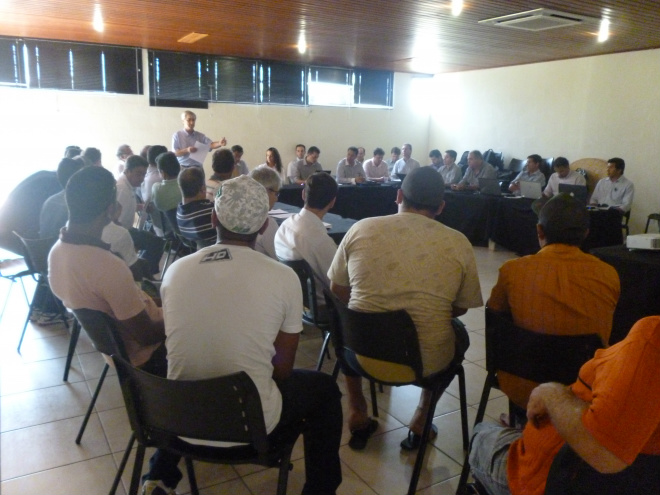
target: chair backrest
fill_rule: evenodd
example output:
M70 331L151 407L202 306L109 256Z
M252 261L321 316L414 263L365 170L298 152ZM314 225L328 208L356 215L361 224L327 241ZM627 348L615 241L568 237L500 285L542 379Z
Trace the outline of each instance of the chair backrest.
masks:
M180 230L178 224L176 214L178 209L174 208L169 210L162 212L165 218L166 222L169 226L172 232L180 236Z
M13 233L19 238L25 249L25 261L27 266L30 271L44 275L48 274L48 255L50 250L57 240L56 237L47 238L29 239L23 237L18 233L14 231Z
M423 378L422 362L416 328L410 316L405 310L371 313L351 310L330 291L324 288L331 323L333 343L337 352L341 352L344 359L355 371L368 378L385 384L396 385L421 382Z
M486 307L486 364L488 371L504 371L520 377L540 383L552 381L570 385L576 380L580 367L593 356L596 350L603 347L600 337L596 334L574 335L563 336L545 334L524 329L514 325L509 315L496 312Z
M468 160L469 150L467 150L463 152L460 159L457 163L457 165L462 166L460 167L467 166L468 162Z
M305 315L306 319L310 320L312 323L316 323L318 319L318 309L316 293L316 284L312 268L304 259L298 260L286 260L278 259L281 263L292 268L298 277L301 285Z
M551 158L544 158L539 168L539 169L544 175L546 179L546 183L554 171L553 169L553 165L554 157L549 157Z
M651 221L656 221L657 223L659 234L660 232L660 213L653 213L648 216L645 228L644 233L648 233L649 226Z
M187 380L170 380L152 375L132 366L125 360L117 356L113 356L131 425L139 441L146 444L153 439L166 443L179 437L183 437L202 440L232 442L251 444L260 456L267 457L268 441L259 392L248 374L243 371L215 378L191 381Z
M514 172L519 173L522 169L525 163L522 159L512 158L508 165L509 166L505 166L505 169Z
M122 340L118 333L116 320L109 315L101 311L82 308L73 310L74 315L91 340L96 350L108 356L118 355L126 359L128 359Z
M596 471L583 460L570 448L568 444L564 444L555 457L551 466L546 485L545 495L607 495L660 493L660 456L655 456L640 454L631 465L622 471L612 474L603 474Z

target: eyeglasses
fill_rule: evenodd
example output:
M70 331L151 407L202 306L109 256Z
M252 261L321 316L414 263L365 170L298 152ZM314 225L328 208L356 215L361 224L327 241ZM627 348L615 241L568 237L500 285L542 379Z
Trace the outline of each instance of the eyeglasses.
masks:
M280 191L278 190L276 190L269 188L267 190L272 193L275 194L276 197L279 198Z

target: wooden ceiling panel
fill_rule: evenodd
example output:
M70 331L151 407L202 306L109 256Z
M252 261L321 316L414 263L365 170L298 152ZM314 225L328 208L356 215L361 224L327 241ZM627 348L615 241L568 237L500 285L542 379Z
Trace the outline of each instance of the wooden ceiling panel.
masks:
M346 67L361 67L409 72L439 73L506 66L660 47L660 9L657 1L522 1L518 0L466 1L463 12L459 17L452 17L450 0L277 0L226 1L206 0L74 0L66 1L40 0L5 0L0 3L0 35L114 44L164 50L185 51ZM607 15L610 19L610 40L598 44L596 37L598 25L583 25L533 32L482 25L480 20L542 7L598 18ZM92 16L97 2L101 7L105 23L104 33L98 33L92 29ZM194 44L181 44L176 40L193 31L210 35ZM297 52L298 37L304 32L308 50L303 56Z

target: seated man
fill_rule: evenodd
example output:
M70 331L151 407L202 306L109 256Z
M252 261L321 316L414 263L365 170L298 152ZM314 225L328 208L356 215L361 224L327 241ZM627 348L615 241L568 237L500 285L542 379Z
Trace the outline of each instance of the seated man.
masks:
M206 198L206 190L204 182L204 174L200 167L189 167L181 172L178 177L178 183L183 199L177 208L176 217L178 227L182 236L196 243L199 248L214 244L217 236L211 221L211 214L213 210L214 203Z
M162 181L154 183L152 189L152 195L151 199L155 207L163 213L176 208L181 201L182 197L177 180L181 167L177 158L173 152L169 152L158 155L156 162Z
M128 144L123 144L118 147L116 154L118 161L116 167L116 171L115 175L117 179L123 172L127 158L133 155L133 152L131 148Z
M581 185L586 187L586 179L579 173L570 169L568 160L564 157L557 157L553 162L553 168L554 172L549 179L546 187L543 192L543 197L550 198L559 192L559 184Z
M121 206L121 213L117 220L119 224L129 231L136 248L142 252L140 256L147 261L149 275L157 274L160 270L159 265L163 249L164 241L152 233L134 228L135 216L138 206L136 191L141 185L145 178L148 166L147 160L138 155L132 155L127 159L124 171L120 178L116 181L117 195L117 201Z
M303 144L297 144L295 150L296 157L288 164L286 171L287 171L286 177L287 175L287 184L292 183L293 179L295 179L297 163L303 159L305 155L306 150L306 146Z
M144 180L140 187L140 193L144 206L145 211L149 214L154 231L159 237L164 237L164 232L162 219L158 210L154 206L152 200L152 192L154 184L161 181L161 179L156 162L156 159L159 155L167 152L167 147L160 145L147 146L147 154L148 168Z
M338 247L328 234L322 220L326 213L334 206L337 193L337 182L327 173L316 173L308 178L303 191L304 208L298 213L285 220L279 228L275 237L275 248L278 258L285 260L294 260L305 259L310 266L314 274L319 308L325 307L325 299L323 293L323 288L330 288L330 282L327 274Z
M362 166L363 166L364 173L366 178L372 181L386 182L389 178L389 172L387 164L383 159L385 153L382 148L379 147L374 150L372 158L364 162Z
M291 182L296 184L303 185L309 176L316 172L323 171L322 166L318 161L318 157L320 156L320 152L319 148L315 146L311 146L308 150L303 160L297 162L295 170L295 175L290 177Z
M600 180L597 184L589 202L594 205L608 206L617 209L622 213L626 213L630 211L632 202L634 197L634 184L624 176L625 162L622 158L612 158L608 160L607 171L607 177Z
M50 287L55 295L70 309L89 309L101 311L118 320L118 329L132 364L152 373L165 376L167 363L165 357L165 337L162 312L148 296L137 288L130 270L123 261L109 250L110 246L101 240L102 232L115 213L116 191L115 180L110 172L100 167L86 167L72 175L66 186L66 201L69 212L68 225L62 229L59 241L53 246L48 259Z
M524 430L503 427L492 423L482 423L476 426L471 444L470 463L474 477L490 494L507 495L540 495L544 493L551 465L556 454L565 442L590 468L611 478L632 464L640 454L660 456L660 381L657 376L660 365L660 316L651 316L638 321L625 339L609 348L596 351L594 358L582 366L574 384L570 386L554 383L543 384L534 389L530 397L527 410L528 422ZM603 487L594 486L590 493L602 493L613 480L603 479ZM629 485L628 490L620 493L652 493ZM632 484L645 481L632 479Z
M388 171L390 175L391 175L393 167L400 158L401 153L401 149L400 148L395 146L391 150L391 155L390 159L386 161L388 167Z
M269 211L272 209L279 196L279 192L282 186L282 180L279 174L273 169L267 166L260 166L250 172L249 176L265 187L268 194L269 202ZM275 250L275 236L278 229L278 222L270 216L268 218L268 225L265 231L257 236L255 250L270 257L277 261L277 256Z
M332 291L352 309L370 312L380 312L403 309L408 311L417 329L424 371L426 375L445 369L457 353L467 350L458 344L451 318L465 314L468 309L483 305L475 258L470 243L464 235L437 222L435 218L443 209L444 184L440 175L429 167L416 168L407 175L397 193L398 214L364 219L352 226L342 241L328 273ZM349 412L348 425L352 432L351 448L362 449L378 424L369 418L359 376L350 376L345 366L346 382L349 399ZM401 444L404 449L418 448L425 417L429 407L435 408L436 404L430 404L430 391L423 389L419 405L411 421L409 435Z
M543 187L546 181L544 174L539 170L543 160L541 156L537 154L534 154L527 157L526 165L523 169L511 182L508 189L515 194L520 196L520 182L538 182Z
M234 157L235 163L235 167L237 171L237 175L249 175L249 169L242 157L244 153L243 147L240 145L235 145L231 147L231 151Z
M411 157L412 151L412 145L408 143L404 143L402 147L403 158L399 159L393 167L390 175L393 180L399 180L398 174L408 174L413 170L420 167L419 162Z
M357 147L352 146L348 148L346 157L338 162L336 175L337 181L341 184L351 184L360 183L365 181L364 171L361 164L356 161L358 151Z
M235 161L232 153L226 147L215 151L212 157L212 165L213 173L210 178L206 180L206 198L211 201L214 202L219 189L224 181L236 176L235 171L236 173Z
M568 194L559 194L548 201L539 213L537 231L541 250L536 254L508 261L500 268L498 280L492 291L488 304L491 309L501 312L510 312L515 325L536 332L559 335L599 334L604 345L607 346L611 332L613 316L620 292L619 278L615 269L610 265L589 254L582 252L579 247L588 234L589 217L585 207ZM530 392L539 384L500 371L498 378L501 390L520 408L526 409Z
M331 376L313 371L292 369L301 330L302 297L298 278L291 269L253 250L257 234L266 227L269 201L265 188L249 177L241 176L224 183L221 196L216 200L213 220L218 232L218 243L175 261L165 274L161 291L165 312L168 353L168 379L194 380L215 377L243 370L248 373L259 391L269 439L274 442L291 439L298 435L301 423L304 437L306 481L302 494L334 494L341 481L341 467L338 453L342 427L342 413L339 389ZM170 493L181 478L177 465L178 457L159 451L146 477L143 494Z
M443 158L443 164L438 170L442 177L446 188L450 188L453 184L457 184L463 178L463 173L460 167L456 164L457 152L454 150L450 149L445 151Z
M479 178L497 179L497 173L494 167L487 162L483 160L483 156L479 150L472 150L468 155L468 167L466 172L462 179L456 184L452 185L452 190L470 190L475 191L479 190Z

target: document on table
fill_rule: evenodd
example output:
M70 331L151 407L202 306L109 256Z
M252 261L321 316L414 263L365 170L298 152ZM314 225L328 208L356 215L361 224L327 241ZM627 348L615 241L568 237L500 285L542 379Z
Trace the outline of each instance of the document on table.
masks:
M190 153L189 158L198 162L199 163L203 164L210 149L209 146L211 145L197 141L194 145L197 151Z
M274 209L269 211L269 216L280 219L286 219L293 215L294 215L294 213L285 211L286 210L278 209Z

